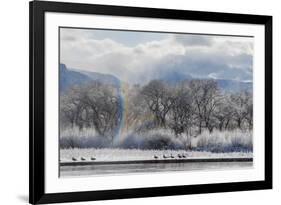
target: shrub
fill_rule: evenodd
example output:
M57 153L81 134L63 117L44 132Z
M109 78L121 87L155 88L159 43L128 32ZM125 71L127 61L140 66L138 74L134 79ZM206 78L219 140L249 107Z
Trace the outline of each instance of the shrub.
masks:
M244 131L240 130L236 129L238 130L226 131L221 132L216 130L211 133L207 131L202 132L202 133L195 138L194 137L193 141L192 145L195 150L205 151L218 152L250 152L253 150L252 139L252 131Z
M120 138L116 138L113 142L107 137L98 135L93 128L87 128L80 130L77 127L64 129L60 133L60 148L119 148L128 149L159 150L171 149L170 150L186 149L188 148L196 151L223 152L253 152L252 131L233 130L220 132L222 131L215 130L211 133L206 130L196 137L192 137L184 135L175 136L172 130L168 129L154 129L143 131L126 133Z
M60 147L63 148L102 148L109 147L111 144L110 140L102 136L97 135L97 134L94 129L89 128L85 128L81 130L80 130L76 127L62 130L60 133Z
M125 139L124 139L117 144L117 147L129 149L184 149L184 144L180 139L176 138L171 130L163 129L157 129L153 130L150 130L150 131L134 133L126 135Z

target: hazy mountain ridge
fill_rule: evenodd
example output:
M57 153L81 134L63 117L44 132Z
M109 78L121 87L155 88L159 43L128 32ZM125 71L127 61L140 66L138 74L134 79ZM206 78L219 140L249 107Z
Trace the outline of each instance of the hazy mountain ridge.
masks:
M68 67L64 64L60 64L60 92L65 91L70 87L74 86L75 85L84 85L89 84L92 82L100 82L100 83L113 85L119 87L121 83L119 79L116 77L112 75L107 74L103 74L95 72L82 71L77 69L67 68Z
M253 83L251 82L243 82L235 80L223 79L216 79L217 82L219 87L224 90L227 91L233 92L237 92L243 90L249 91L252 92L253 88Z
M159 75L156 78L156 79L165 81L166 82L170 84L177 84L177 83L182 81L187 80L193 79L191 75L184 74L176 71L171 71L169 72L157 74Z
M83 74L91 78L91 80L96 81L98 81L105 84L111 84L109 85L119 86L121 82L118 78L112 75L108 74L103 74L96 72L84 71L82 70L72 69L70 70L75 70L75 71Z
M228 92L237 92L243 90L250 91L252 92L253 87L252 82L244 82L236 80L224 79L203 78L195 78L190 75L178 72L169 72L167 73L163 73L158 75L158 77L156 77L156 79L161 80L169 84L173 85L178 83L182 81L196 80L197 79L208 80L212 79L212 80L216 81L220 89L221 89Z
M74 85L79 85L86 84L91 82L91 78L79 72L69 70L66 66L65 64L60 64L59 73L60 71L59 79L60 77L60 92L65 91L70 87L71 87Z
M105 84L109 84L115 86L120 87L121 81L116 76L109 74L104 74L96 72L85 71L71 68L67 68L65 64L60 64L60 91L64 91L68 88L74 85L79 85L88 84L92 82L99 82ZM252 82L244 82L235 80L225 79L214 79L218 84L219 88L225 91L230 92L237 92L243 90L252 92L253 86ZM168 72L166 73L161 73L156 75L154 79L162 80L170 84L175 84L182 81L187 80L192 80L198 78L194 78L190 75L185 74L178 72Z

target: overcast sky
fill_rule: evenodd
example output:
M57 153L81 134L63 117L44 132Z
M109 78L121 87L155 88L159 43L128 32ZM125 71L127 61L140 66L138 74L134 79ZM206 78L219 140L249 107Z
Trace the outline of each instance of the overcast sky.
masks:
M158 74L169 73L174 72L189 75L195 78L209 78L232 79L244 81L252 81L253 53L253 38L247 37L214 36L204 35L179 34L165 33L140 32L85 29L79 29L61 28L60 33L60 61L65 64L69 68L112 74L124 81L134 83L144 82L157 77Z

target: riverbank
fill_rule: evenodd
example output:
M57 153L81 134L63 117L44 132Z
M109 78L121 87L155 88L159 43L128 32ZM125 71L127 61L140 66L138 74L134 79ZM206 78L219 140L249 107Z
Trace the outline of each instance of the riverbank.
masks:
M204 158L176 159L165 159L157 160L159 159L149 160L144 160L124 161L76 161L60 162L60 166L77 166L96 165L105 165L124 164L142 164L161 163L197 163L216 162L252 162L254 158L248 158L242 157L244 158Z
M215 162L224 161L252 161L253 156L252 152L239 152L219 153L215 153L203 151L197 151L175 150L150 150L128 149L92 149L94 148L86 149L60 149L60 165L75 164L83 164L116 163L135 163L170 162L206 162L217 161Z

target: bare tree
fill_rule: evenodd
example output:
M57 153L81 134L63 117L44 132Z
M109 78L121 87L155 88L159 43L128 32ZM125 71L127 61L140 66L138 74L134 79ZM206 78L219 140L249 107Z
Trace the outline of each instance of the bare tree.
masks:
M171 108L174 102L174 97L172 91L169 86L162 81L157 80L153 80L147 85L142 89L141 93L145 100L147 105L152 113L154 114L155 120L157 125L161 127L166 127L166 116L169 111Z
M190 89L188 87L184 87L184 85L180 85L177 89L174 90L175 95L174 102L171 108L170 115L170 123L169 123L171 128L174 132L176 136L177 136L185 132L188 136L191 125L192 127L193 117L194 111L192 105L193 107L193 99L190 93Z
M109 85L104 85L97 82L90 85L84 86L77 86L70 89L66 94L61 97L60 104L60 111L62 115L70 124L73 128L74 125L80 128L94 126L96 131L102 136L110 137L112 139L120 124L122 112L121 108L122 110L120 99L119 90Z
M232 119L234 111L233 112L233 108L231 105L230 95L226 94L222 94L221 96L221 100L220 101L216 107L214 114L214 117L217 119L216 126L221 132L223 129L227 129Z
M80 117L81 119L81 113L84 108L85 105L81 102L81 89L78 87L72 87L68 92L60 97L60 111L61 115L60 116L65 119L71 126L72 128L74 125L78 125L81 129L82 124L81 123Z
M253 127L253 100L251 95L250 97L247 102L248 102L246 106L246 110L247 114L245 118L248 124L248 129L252 129Z
M86 91L82 97L81 101L87 106L88 114L90 117L89 121L92 123L96 130L100 135L109 137L113 139L115 133L120 123L121 117L122 108L121 106L120 97L118 93L118 89L114 88L111 86L107 86L100 83L95 83L85 88Z
M233 117L233 118L237 124L238 129L242 129L242 125L246 119L250 127L252 126L252 96L249 92L245 91L242 92L236 93L231 95L231 100L234 112Z
M198 125L198 130L199 134L202 132L202 128L205 127L211 132L213 129L215 125L214 115L215 109L219 104L220 100L219 91L218 86L216 81L212 80L192 80L189 84L194 102L194 108Z

